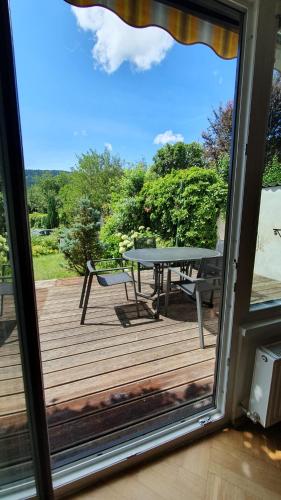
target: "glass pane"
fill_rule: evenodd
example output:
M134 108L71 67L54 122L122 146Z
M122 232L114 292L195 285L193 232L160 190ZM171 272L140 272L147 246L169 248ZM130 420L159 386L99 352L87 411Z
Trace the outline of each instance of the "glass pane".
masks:
M273 73L269 121L267 133L266 148L266 153L263 177L263 184L261 196L258 231L253 282L252 286L251 305L263 303L267 303L281 299L281 268L280 264L281 248L281 137L281 74L275 69ZM276 65L280 64L280 33L277 37L276 54Z
M9 494L21 492L21 498L29 496L35 489L33 478L33 466L31 454L31 440L28 425L28 419L23 381L20 340L18 334L18 327L14 296L14 270L12 265L9 244L9 231L4 206L4 200L5 194L3 184L0 179L0 313L0 498L9 498Z
M230 152L237 60L222 60L206 45L181 45L161 28L138 29L130 27L109 11L100 8L76 10L63 2L26 0L25 4L11 0L11 5L26 171L27 187L49 434L54 469L69 462L101 451L209 408L213 406L217 343L219 339L227 197L230 190ZM87 256L109 260L95 264L97 271L106 268L106 276L94 277L85 319L79 306ZM177 288L196 278L206 281L198 299L193 288ZM134 260L126 251L154 252L154 258ZM172 284L168 307L165 315L165 296L170 265ZM126 274L118 277L111 269L122 266ZM154 259L157 252L165 255L160 266ZM138 293L139 316L137 312L134 283ZM113 263L113 257L128 259ZM121 280L128 279L128 291ZM88 29L94 37L89 42Z

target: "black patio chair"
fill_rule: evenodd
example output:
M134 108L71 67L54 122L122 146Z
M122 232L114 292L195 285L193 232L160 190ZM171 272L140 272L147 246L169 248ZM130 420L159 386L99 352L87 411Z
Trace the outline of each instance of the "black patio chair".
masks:
M134 248L136 249L151 248L156 248L156 238L152 236L153 237L143 237L135 238L134 241ZM137 265L138 288L138 292L141 292L141 271L142 269L147 270L154 270L154 266L153 262L138 262Z
M137 311L137 315L139 318L139 311L133 267L124 265L124 260L121 258L110 258L112 259L90 260L87 262L84 280L81 295L79 307L83 308L81 318L80 324L84 324L85 320L92 283L93 277L96 276L99 285L105 287L122 284L124 284L127 301L129 300L127 287L127 283L131 283L133 287ZM117 267L101 269L96 269L96 265L102 262L117 262Z
M200 346L203 350L204 346L203 325L203 318L202 303L206 304L210 307L213 307L213 300L214 292L221 289L222 267L223 261L223 257L215 257L213 258L205 258L201 259L197 278L193 278L187 274L179 270L172 268L168 268L167 281L167 287L165 299L165 314L167 315L168 306L171 287L171 283L191 298L196 301ZM177 281L171 281L171 273L175 273L181 278ZM209 295L209 301L204 300L206 295Z
M200 260L194 260L196 261L192 261L189 263L188 274L190 276L192 276L193 271L199 271L200 267ZM222 240L218 239L216 245L215 250L222 256L224 252L224 240Z

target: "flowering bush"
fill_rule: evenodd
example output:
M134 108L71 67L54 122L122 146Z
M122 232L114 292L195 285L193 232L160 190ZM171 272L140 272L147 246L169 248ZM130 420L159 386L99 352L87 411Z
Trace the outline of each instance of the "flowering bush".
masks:
M140 226L139 225L138 230L134 230L129 233L130 234L124 234L118 233L117 236L119 236L120 240L119 245L119 250L120 254L122 254L126 251L134 247L134 241L137 239L148 238L157 238L157 235L151 231L150 227L145 228L144 226Z

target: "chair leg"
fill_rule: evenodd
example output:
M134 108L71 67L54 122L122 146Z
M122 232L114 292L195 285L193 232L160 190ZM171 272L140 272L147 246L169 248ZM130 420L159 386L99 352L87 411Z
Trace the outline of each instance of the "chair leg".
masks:
M138 291L140 294L141 290L141 274L140 263L138 262L137 266L138 282Z
M201 296L199 290L196 289L196 302L197 310L198 324L199 334L200 346L203 350L205 348L204 343L203 326L203 322L202 303Z
M83 305L85 294L86 287L89 273L88 269L86 269L84 278L82 290L80 299L79 308L82 308L83 306Z
M161 268L161 286L160 284L161 288L161 292L163 292L164 278L164 265L162 265Z
M167 275L166 289L165 302L165 316L167 316L167 313L169 301L169 297L171 286L171 272L168 268Z
M81 318L80 324L84 324L87 308L90 294L93 277L93 274L90 274L88 280L86 292Z
M137 317L140 317L140 314L139 307L137 294L136 285L135 281L133 267L132 270L132 277L133 281L132 285L133 284L135 298L137 313Z
M128 294L127 285L128 284L124 283L126 296L127 302L129 299Z

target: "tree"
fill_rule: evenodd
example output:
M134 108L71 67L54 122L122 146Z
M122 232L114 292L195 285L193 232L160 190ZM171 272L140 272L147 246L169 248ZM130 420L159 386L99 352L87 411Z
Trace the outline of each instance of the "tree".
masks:
M230 100L225 106L220 105L218 109L213 111L213 117L208 119L209 125L208 129L201 134L204 141L205 153L208 160L212 162L217 162L221 155L230 154L230 151L232 128L233 104Z
M123 174L122 164L120 158L116 156L112 156L109 150L105 149L103 153L100 154L93 150L90 150L86 153L78 157L78 165L73 170L70 177L70 181L68 185L61 189L59 197L61 202L60 216L64 223L70 224L74 214L74 208L80 198L86 196L90 201L93 207L101 211L110 200L112 190L116 188Z
M62 237L61 249L67 259L69 267L75 270L80 274L84 274L86 262L91 259L98 259L102 254L102 248L99 240L100 216L100 212L93 207L90 201L87 197L83 197L79 201L76 208L76 214L72 228L64 230Z
M270 103L269 118L269 122L267 134L266 161L267 164L272 161L274 156L278 159L279 163L281 160L281 75L277 72L275 72L273 79L272 89Z
M143 201L140 194L148 175L147 167L142 161L133 167L124 170L124 174L118 186L118 190L112 191L111 199L105 219L105 222L101 229L101 238L108 256L108 254L115 248L118 248L119 239L115 237L118 232L126 233L140 226L145 224L147 217L143 209Z
M208 118L209 126L202 134L207 159L211 162L217 162L220 156L230 152L233 116L233 104L230 100L225 106L220 105L217 110L213 110L213 116ZM281 162L281 76L276 72L273 77L271 97L270 99L269 120L266 141L266 155L265 164L272 162L274 156Z
M204 167L205 165L203 148L200 143L194 142L188 144L181 142L172 145L168 144L159 149L153 159L152 171L154 172L159 176L163 176L174 170L186 169L192 167Z
M60 203L60 198L59 193L62 188L69 183L70 179L70 173L66 172L63 172L58 175L54 176L50 173L46 172L41 176L37 176L36 181L28 190L28 201L29 211L31 212L47 213L49 204L49 199L52 198L56 201L56 209L58 210Z
M59 222L58 205L56 197L54 195L50 195L48 200L47 209L47 213L46 222L47 228L51 228L49 229L55 228L59 226Z

